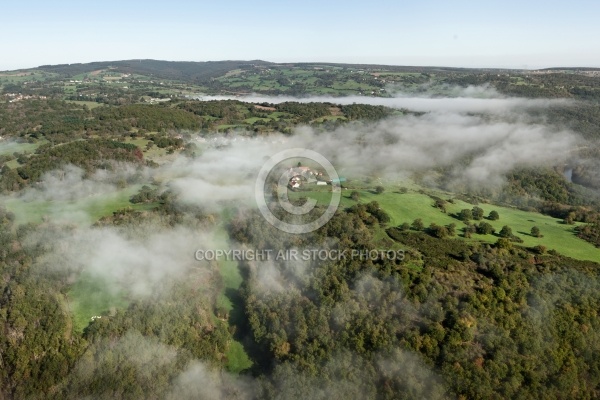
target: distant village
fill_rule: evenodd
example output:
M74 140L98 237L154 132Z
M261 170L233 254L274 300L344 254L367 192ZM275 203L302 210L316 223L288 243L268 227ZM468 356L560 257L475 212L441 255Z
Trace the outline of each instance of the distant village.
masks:
M48 98L46 96L30 95L24 95L20 93L8 93L3 96L9 99L8 101L9 103L13 103L18 102L23 100L38 99L44 100Z

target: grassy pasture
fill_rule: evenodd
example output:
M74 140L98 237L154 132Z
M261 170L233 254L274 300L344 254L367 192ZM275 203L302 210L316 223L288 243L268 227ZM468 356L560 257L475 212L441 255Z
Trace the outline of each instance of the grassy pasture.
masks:
M104 104L95 102L93 101L88 101L70 100L66 100L66 102L73 104L84 106L84 105L88 107L89 109L93 109L98 107L105 106Z
M330 116L326 116L315 119L314 122L321 123L325 121L329 121L342 120L342 121L347 120L347 118L343 116L339 115L332 115Z
M231 88L243 88L247 90L258 91L279 91L285 93L300 85L307 94L320 95L340 95L357 94L362 91L368 92L373 91L379 92L379 87L373 86L362 78L357 78L357 74L327 66L322 67L330 72L322 70L291 68L279 68L269 71L263 70L259 72L246 72L239 74L232 75L226 74L218 78L219 81ZM330 87L324 87L321 81L321 76L335 74L335 77ZM287 81L280 81L283 76Z
M12 71L8 72L0 72L0 86L9 83L19 84L19 83L31 81L35 80L40 81L44 81L48 78L56 75L48 73L42 72L35 72L27 71L29 72L19 71Z
M249 124L253 124L258 121L267 122L271 121L271 119L270 118L252 117L244 120L245 123Z
M574 230L575 225L564 225L561 220L533 212L527 212L513 208L487 204L479 204L487 216L491 210L495 210L499 213L500 219L496 221L482 220L492 225L498 233L504 225L508 225L512 230L513 234L523 239L523 243L517 245L529 247L540 245L553 249L566 256L583 260L600 261L600 249L576 236ZM447 214L434 207L434 200L426 194L417 192L414 186L407 193L402 194L397 191L397 186L392 187L388 186L383 194L377 194L371 189L362 188L357 190L360 194L360 203L375 201L390 215L391 219L389 226L397 226L405 222L410 223L416 219L421 218L426 227L433 223L440 225L456 224L457 233L462 240L479 241L490 243L495 243L498 239L498 235L482 235L474 234L471 239L464 239L460 234L465 224L453 216L465 208L471 209L474 205L458 200L454 200L454 204L447 203ZM329 203L331 193L307 191L291 193L289 198L310 197L325 205ZM350 199L351 189L346 189L342 191L341 207L347 207L357 203ZM537 238L530 235L532 226L537 226L540 230L543 237ZM441 195L437 191L435 195L447 200L452 197L451 194ZM471 221L477 223L480 221Z
M234 340L230 343L229 348L226 354L228 362L227 363L227 368L229 372L235 373L239 373L246 370L252 366L252 361L246 352L243 346L240 342Z
M236 325L243 312L243 304L238 292L243 281L237 262L232 260L219 260L220 271L223 281L224 287L217 300L217 306L224 309L230 314L228 323ZM227 369L231 372L238 373L251 367L252 361L246 352L241 342L232 339L226 354L227 358ZM225 249L229 247L227 241L227 234L223 225L228 219L228 213L224 211L223 216L224 221L216 233L215 238L221 248Z
M47 141L39 141L35 143L22 143L11 141L4 141L0 143L0 155L6 155L15 153L32 152L38 147Z
M41 222L47 216L53 219L65 222L80 224L90 224L105 216L111 215L115 211L125 208L130 207L136 210L150 209L156 206L155 204L133 204L129 202L129 198L138 192L142 185L133 185L126 188L110 193L102 193L74 201L63 201L35 200L27 202L20 198L13 196L5 198L3 203L7 209L15 214L16 224L35 223Z
M111 309L122 309L127 307L128 303L121 292L115 290L113 285L102 279L83 272L79 277L77 282L72 286L68 293L69 307L73 315L75 329L82 332L91 321L92 316L105 316L110 313Z
M13 169L18 168L21 164L15 159L12 160L7 162L6 161L5 166L6 166L11 169Z

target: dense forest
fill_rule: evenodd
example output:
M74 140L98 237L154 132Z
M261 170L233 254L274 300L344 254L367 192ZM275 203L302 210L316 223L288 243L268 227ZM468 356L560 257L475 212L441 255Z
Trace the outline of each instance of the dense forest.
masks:
M351 384L362 385L366 398L395 398L402 392L408 398L440 398L462 396L467 398L558 397L565 393L577 398L596 397L600 376L593 366L600 350L594 331L598 323L594 311L600 299L597 295L598 264L577 262L554 255L543 255L516 247L508 249L497 246L469 245L455 239L436 239L422 233L406 232L392 235L394 240L413 249L402 263L385 260L312 264L303 274L283 262L275 266L281 288L275 291L262 281L259 265L247 264L249 278L244 295L252 337L268 356L280 362L273 373L280 379L287 374L287 382L296 381L293 376L300 373L334 385L341 373ZM350 245L360 249L378 248L369 229L369 213L349 208L311 238L305 238L311 243L323 243L327 237L339 238L338 246ZM231 229L234 238L267 248L287 248L300 245L295 237L283 237L258 218L234 222ZM398 357L406 362L399 371L383 370L385 357ZM300 398L301 381L285 387L285 398ZM274 398L281 395L276 382L266 384L263 395ZM361 365L360 372L347 376L346 357Z

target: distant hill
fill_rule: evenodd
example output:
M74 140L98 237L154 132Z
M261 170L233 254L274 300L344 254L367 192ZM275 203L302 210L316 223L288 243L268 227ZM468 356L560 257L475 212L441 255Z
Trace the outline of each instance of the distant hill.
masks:
M236 69L243 69L252 68L256 66L266 66L272 63L259 60L249 61L220 61L198 62L180 62L153 60L145 59L147 60L132 60L116 61L96 62L81 64L45 65L34 69L36 70L57 73L66 78L70 78L83 73L89 73L98 70L110 68L118 72L127 73L132 73L166 79L194 82L203 82L223 75L229 71Z
M270 96L330 96L334 97L349 96L391 97L398 92L420 96L456 96L460 89L472 86L492 89L505 96L532 98L564 98L600 102L600 69L580 68L533 70L380 65L376 64L349 64L324 62L276 63L259 60L232 60L199 62L138 59L128 60L42 66L32 69L0 73L0 96L4 95L9 103L25 99L46 98L90 102L94 104L120 105L124 104L163 101L195 97L199 94L234 96L241 96L255 93Z
M407 66L368 64L351 64L320 62L282 63L275 63L259 60L252 60L248 61L238 60L198 62L166 61L146 59L134 60L109 61L86 63L51 65L43 65L32 70L36 70L57 73L66 78L70 78L80 74L110 68L123 73L133 73L165 79L170 79L200 83L223 75L229 71L240 69L251 69L255 67L280 67L285 66L290 67L309 68L330 67L349 68L371 70L382 70L394 72L420 72L425 73L442 72L452 72L487 71L491 72L508 71L507 69L488 69L420 66Z
M406 72L428 74L489 74L512 73L527 73L529 70L489 68L467 68L424 66L408 66L369 64L352 64L321 62L276 63L260 60L232 60L199 62L177 61L168 61L145 59L135 60L107 61L98 62L54 65L45 65L28 70L55 73L65 79L69 79L81 74L90 73L96 71L110 69L116 72L149 76L159 79L174 80L194 84L204 84L235 70L254 70L262 68L294 68L316 70L334 68L361 70L373 72L381 71L399 73ZM596 68L570 68L554 67L535 71L551 73L556 72L571 72L596 74L600 69Z
M84 63L49 65L43 65L29 70L47 71L60 74L66 78L103 69L110 68L122 73L135 73L143 75L150 75L165 79L175 79L184 81L203 82L213 78L221 76L229 71L237 69L249 69L257 66L272 67L279 67L283 66L305 68L334 67L373 70L382 70L396 72L420 72L424 73L443 72L489 72L493 73L502 72L525 72L529 70L500 68L467 68L436 66L419 66L341 63L321 62L302 62L276 63L260 60L233 60L200 62L182 61L170 61L146 59L136 59L134 60L107 61ZM578 67L552 67L536 70L540 71L600 71L600 68Z

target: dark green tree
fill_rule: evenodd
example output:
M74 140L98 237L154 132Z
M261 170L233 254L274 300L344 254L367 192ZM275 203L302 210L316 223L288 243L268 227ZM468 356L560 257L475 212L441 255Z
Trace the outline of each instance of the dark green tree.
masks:
M418 231L422 231L424 227L424 225L422 219L418 218L419 219L416 219L412 222L411 227L414 230Z
M456 224L452 223L448 225L447 224L446 228L449 236L455 236L456 234Z
M494 221L499 220L499 215L497 211L493 210L489 213L488 218L488 219Z
M437 199L435 202L434 206L437 208L439 208L442 212L446 213L447 210L446 207L447 202L445 200L441 199Z
M485 222L480 222L476 229L478 234L480 234L485 235L492 234L496 231L495 230L489 223Z
M459 212L458 217L460 220L466 223L473 219L473 215L472 210L466 209L464 209Z
M472 215L474 220L479 220L483 219L484 214L484 210L482 208L475 206L472 210Z
M499 236L503 238L511 238L512 236L512 230L509 226L505 225L506 226L503 226L499 233Z
M433 223L429 226L428 231L428 233L435 237L440 238L444 238L448 236L448 231L446 227L438 225L434 223Z
M497 242L496 243L496 247L500 249L506 249L508 250L512 248L512 243L509 239L505 238L499 238Z

